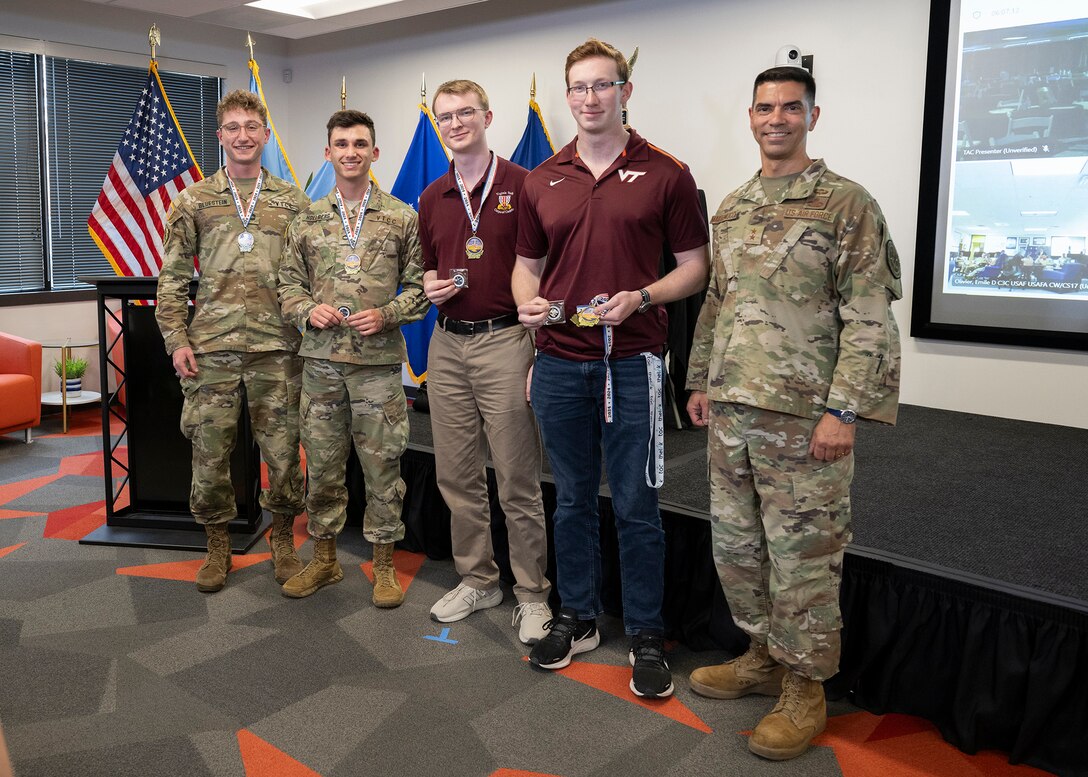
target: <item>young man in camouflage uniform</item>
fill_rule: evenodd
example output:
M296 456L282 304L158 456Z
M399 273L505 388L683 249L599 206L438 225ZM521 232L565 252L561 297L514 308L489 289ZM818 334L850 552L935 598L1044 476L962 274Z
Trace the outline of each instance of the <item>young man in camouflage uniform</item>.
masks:
M819 116L814 83L807 70L775 67L757 76L749 115L752 132L761 150L762 170L726 198L711 220L716 248L711 281L697 327L689 367L689 413L696 424L710 427L709 449L715 562L736 623L752 638L748 652L731 662L693 671L690 684L697 693L714 698L734 698L753 693L780 696L778 704L755 728L748 743L752 752L777 761L801 755L826 723L822 682L839 669L841 619L838 601L844 548L850 539L849 488L852 476L856 417L892 424L896 418L899 375L899 334L889 303L901 297L900 264L879 206L862 187L829 171L823 161L809 159L805 143Z
M302 191L261 168L261 152L269 137L266 108L255 94L238 90L227 95L217 106L218 136L227 158L225 168L185 189L172 203L164 233L164 260L159 279L156 317L185 396L180 427L193 447L190 509L197 522L206 525L209 552L195 579L200 592L216 592L224 586L231 561L227 523L236 517L235 495L230 476L230 457L234 446L244 387L254 434L268 468L270 487L261 493L260 505L274 515L270 540L276 581L283 582L302 569L293 543L293 521L304 505L299 452L298 402L301 379L298 330L282 318L277 298L278 271L286 227L309 202ZM194 271L194 256L199 257L200 275L194 318L188 323L188 287Z
M300 353L304 361L301 407L302 437L309 472L308 529L315 542L312 562L282 586L286 597L304 597L344 577L336 556L336 539L346 520L346 465L353 439L365 477L366 501L364 536L373 544L374 604L380 607L397 607L404 599L393 565L393 544L405 536L401 515L405 485L400 476L399 460L407 445L409 426L400 369L407 352L399 326L422 318L430 304L424 295L416 212L407 205L384 192L369 180L370 164L378 159L373 122L365 113L343 109L329 118L326 157L334 167L336 186L328 196L313 203L290 227L280 273L280 299L285 318L306 329Z

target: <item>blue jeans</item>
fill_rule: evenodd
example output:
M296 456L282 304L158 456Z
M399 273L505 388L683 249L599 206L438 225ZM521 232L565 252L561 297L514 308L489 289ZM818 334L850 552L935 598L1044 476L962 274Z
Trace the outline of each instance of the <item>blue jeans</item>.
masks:
M647 485L645 473L651 431L647 361L640 355L611 361L615 417L611 423L604 422L605 365L603 361L577 362L538 353L532 378L531 399L555 481L557 505L553 518L558 590L563 606L574 610L580 620L592 619L602 613L600 538L598 499L603 448L618 538L625 630L627 634L663 633L662 610L665 544L656 490Z

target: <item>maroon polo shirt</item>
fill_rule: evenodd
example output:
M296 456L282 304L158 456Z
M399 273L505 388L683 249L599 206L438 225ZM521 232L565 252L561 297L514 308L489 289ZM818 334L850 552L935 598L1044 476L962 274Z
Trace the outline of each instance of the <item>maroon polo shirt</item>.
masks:
M695 182L686 165L652 145L631 129L627 147L598 181L577 154L576 139L532 171L525 181L516 252L529 259L547 258L541 277L539 296L551 301L564 299L567 319L598 294L640 289L658 280L660 258L666 241L675 254L706 245L709 231L700 210ZM667 336L667 316L663 307L656 305L643 314L635 313L613 329L612 358L621 358L647 351L660 354ZM602 359L604 354L603 327L583 327L567 323L542 327L535 340L539 351L578 362Z
M495 155L497 167L493 185L481 214L476 235L484 241L484 254L479 260L466 258L465 243L472 236L471 224L458 188L452 161L447 174L433 181L422 194L419 201L419 232L425 271L437 271L438 278L449 278L452 268L467 268L469 285L437 308L450 319L466 321L481 321L517 312L511 289L511 276L516 257L515 248L523 184L529 171ZM474 212L479 208L487 173L469 194Z

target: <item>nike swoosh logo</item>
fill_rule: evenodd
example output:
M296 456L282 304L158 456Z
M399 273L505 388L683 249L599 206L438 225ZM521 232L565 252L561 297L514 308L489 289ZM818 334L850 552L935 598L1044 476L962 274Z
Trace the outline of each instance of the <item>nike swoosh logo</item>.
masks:
M556 185L566 179L565 178L565 177L557 180L551 181L550 182L550 186L554 187Z

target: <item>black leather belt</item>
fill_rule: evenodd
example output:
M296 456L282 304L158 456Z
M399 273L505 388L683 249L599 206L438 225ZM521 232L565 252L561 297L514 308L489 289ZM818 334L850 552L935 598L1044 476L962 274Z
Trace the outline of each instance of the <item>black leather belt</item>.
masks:
M461 321L450 319L440 312L437 318L438 326L444 330L454 334L471 336L480 333L493 332L519 323L518 316L515 312L488 320L478 321Z

